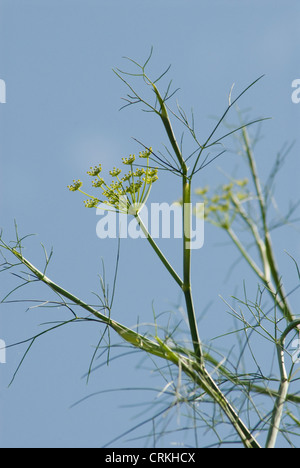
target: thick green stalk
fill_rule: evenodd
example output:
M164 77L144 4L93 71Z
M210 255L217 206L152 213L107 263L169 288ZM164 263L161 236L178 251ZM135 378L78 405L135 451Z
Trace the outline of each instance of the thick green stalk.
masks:
M162 121L170 143L181 167L182 173L183 186L182 190L183 208L183 266L184 278L182 288L185 298L190 329L194 350L197 360L203 367L204 363L201 342L199 336L192 294L191 283L191 250L189 247L191 240L191 209L191 180L187 177L188 169L185 162L176 139L168 113L166 106L156 86L152 83L153 88L161 107L159 112L157 112Z
M191 178L188 177L188 169L180 150L168 115L167 109L161 96L154 84L152 84L154 90L161 107L160 111L157 113L161 118L170 142L181 168L183 185L182 189L183 211L183 228L184 232L183 239L183 271L184 275L182 288L185 298L190 329L196 359L197 373L194 377L194 381L198 381L199 385L219 404L235 428L246 448L261 448L258 444L225 397L218 386L210 376L206 369L203 355L201 342L199 336L192 294L191 279L191 251L190 247L191 237ZM189 369L185 369L185 373L189 373Z
M192 206L191 205L191 182L187 176L186 171L183 177L183 233L183 274L184 272L183 281L183 287L182 287L185 297L186 304L189 323L196 359L200 365L204 366L203 354L198 329L192 294L191 279L191 248L190 250L191 234Z

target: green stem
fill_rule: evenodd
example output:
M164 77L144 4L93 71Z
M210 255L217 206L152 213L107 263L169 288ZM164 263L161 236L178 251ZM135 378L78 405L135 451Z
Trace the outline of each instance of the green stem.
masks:
M284 405L286 401L289 386L289 382L286 371L285 367L284 358L284 350L279 343L277 345L277 352L281 375L281 380L278 392L278 395L276 399L271 421L270 429L268 433L266 444L266 448L270 449L275 448L276 443L280 427L283 411Z
M204 366L204 362L201 342L200 340L193 301L191 283L191 251L190 247L191 237L191 221L192 217L191 194L191 182L185 173L183 176L183 229L184 233L183 238L183 271L184 273L183 290L185 297L186 304L189 323L193 344L195 355L198 362L201 366Z
M280 371L281 380L274 408L272 415L271 423L266 443L266 448L275 448L275 446L280 428L284 405L287 400L289 385L289 381L286 370L285 366L284 353L284 345L286 337L289 333L300 325L300 319L292 321L281 336L280 340L277 343L277 350L278 360Z
M155 338L165 351L166 358L170 360L179 367L213 399L222 409L235 429L241 440L245 448L261 448L259 444L245 425L210 375L204 367L176 353L170 348L158 337Z
M252 269L261 280L265 283L266 283L266 279L264 274L263 272L258 266L248 253L231 227L227 229L226 230L226 231L240 252L248 263Z
M249 392L253 392L255 394L264 395L270 397L277 398L279 394L277 393L279 392L268 387L263 387L259 385L254 384L249 380L241 379L227 370L224 366L220 365L220 362L209 354L205 352L204 356L205 360L214 366L218 368L218 370L225 378L233 383L237 386L247 388ZM300 396L292 394L288 394L286 397L286 401L295 403L300 404ZM300 324L300 319L295 326L294 324L294 328ZM271 381L276 379L270 379Z
M245 448L259 449L261 447L249 430L245 425L229 402L228 401L225 396L214 381L209 374L206 369L203 369L202 374L203 374L202 378L205 384L202 383L202 386L206 391L219 405L223 410L232 424L242 441Z
M258 443L244 424L214 381L205 368L197 363L175 353L165 344L162 346L161 341L156 337L157 343L145 337L110 318L101 313L74 295L55 283L33 265L19 252L15 249L13 249L6 245L2 245L13 254L41 281L57 293L70 300L75 304L86 310L108 326L112 328L126 341L144 351L172 362L178 366L200 386L204 390L218 403L231 422L246 448L260 448Z
M19 252L17 250L5 245L4 247L17 257L37 278L58 294L68 299L73 303L87 311L108 326L115 330L124 340L137 347L145 351L162 358L165 358L165 354L156 343L131 329L103 314L74 295L54 282L32 264Z
M236 210L250 229L254 238L261 260L263 267L264 271L264 275L268 284L271 280L271 274L270 267L267 256L265 244L263 240L260 236L257 226L253 220L248 216L246 211L243 208L241 204L236 197L232 194L232 201Z
M264 240L267 258L276 290L282 302L282 309L286 318L290 323L295 319L292 313L282 284L273 250L271 238L267 223L267 218L265 202L258 174L254 157L250 146L249 137L245 126L242 130L242 134L249 166L256 192L260 209L262 222L263 222Z
M227 228L226 231L235 245L248 263L257 276L259 277L266 287L267 290L275 301L279 308L282 312L285 317L290 321L292 320L292 316L288 310L287 312L286 302L284 302L279 294L278 290L276 290L268 275L269 268L264 264L264 272L263 272L249 254L235 233L232 228Z
M177 141L175 136L169 116L163 99L154 83L151 84L161 107L159 113L157 110L156 112L160 117L161 119L169 139L171 145L179 163L183 171L186 171L186 164L183 158Z
M137 213L135 216L137 222L141 228L144 234L151 246L154 250L164 265L176 282L180 287L181 288L183 288L183 282L182 280L170 264L153 239L148 231L146 227L141 219Z
M204 365L203 356L200 338L198 333L198 329L192 295L191 282L191 251L189 247L191 228L191 192L190 181L185 176L183 186L184 203L183 206L183 224L184 234L183 239L184 243L183 250L184 282L179 276L161 251L151 236L139 215L135 215L136 220L148 241L166 268L183 291L185 298L190 329L195 354L199 364Z
M155 112L161 119L167 134L170 143L180 165L183 182L183 225L184 229L183 262L183 268L184 278L183 282L171 266L149 234L139 217L136 214L136 219L151 245L167 269L171 274L183 291L185 296L190 329L192 337L196 360L194 361L178 356L157 337L155 338L165 350L166 357L177 365L211 396L214 401L219 404L237 432L246 448L260 448L258 443L241 420L222 392L206 370L201 343L199 338L196 318L192 296L191 281L191 251L190 247L191 219L191 181L194 171L188 178L188 169L174 134L165 103L154 83L145 76L144 69L142 69L144 78L153 89L156 95L160 108L159 110L143 100L137 94L125 80L121 78L133 92L140 102L143 102Z
M191 250L189 246L191 238L191 181L187 176L188 169L177 142L167 110L164 101L155 85L152 83L153 88L160 105L160 112L157 112L161 119L174 152L181 167L182 171L183 189L182 187L183 197L183 228L184 232L183 239L183 261L184 279L182 287L185 297L190 330L195 354L198 363L204 366L203 356L201 343L199 335L192 295L191 282Z

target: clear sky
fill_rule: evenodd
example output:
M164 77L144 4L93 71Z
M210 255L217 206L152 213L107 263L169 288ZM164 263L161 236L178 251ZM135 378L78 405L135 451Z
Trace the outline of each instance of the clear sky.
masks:
M42 242L49 251L53 245L54 255L47 273L51 278L87 301L95 303L94 291L99 292L99 274L103 257L109 281L113 277L117 246L114 240L99 240L96 236L97 217L93 210L85 210L80 195L70 193L66 187L75 178L82 178L90 166L100 163L111 168L123 157L140 150L132 136L159 149L167 140L153 115L142 113L136 106L119 112L126 89L112 72L113 67L125 67L124 55L142 62L154 46L153 59L149 67L152 76L157 76L171 63L170 73L180 104L187 110L193 107L200 135L206 137L214 122L210 117L223 114L233 82L237 93L261 75L266 75L242 100L240 107L251 108L251 117L273 117L262 126L263 138L257 147L259 169L266 175L279 149L287 142L296 142L278 180L277 197L282 211L299 196L299 135L300 104L293 104L291 82L300 77L299 29L300 5L298 0L136 0L0 0L0 79L5 80L7 103L0 105L0 224L6 240L13 239L15 218L21 235L37 234L27 240L24 254L34 263L43 267ZM151 372L151 361L141 361L141 355L134 354L116 359L96 370L87 386L84 376L103 328L93 324L74 324L47 335L34 344L12 386L6 388L26 347L10 348L7 352L7 364L0 364L0 447L100 447L141 420L134 417L145 409L131 406L154 400L156 391L110 391L92 397L75 406L71 406L88 395L112 389L137 387L160 388L166 384ZM152 300L157 313L174 308L180 299L177 289L144 240L122 241L117 293L113 317L128 325L152 321ZM229 281L225 281L236 254L225 244L218 231L207 226L204 248L195 253L193 265L196 305L200 313L211 303L210 309L201 325L201 336L205 342L229 329L232 323L218 294L226 298L242 290L242 279L251 279L255 292L256 282L241 264L234 271ZM59 319L61 311L42 309L26 310L27 304L0 305L0 338L8 344L28 338L41 329L41 323ZM284 249L300 260L299 232L285 230L275 236L280 262L291 288L297 282ZM217 167L230 172L238 163L230 153L199 174L195 184L215 186L224 178ZM150 200L172 202L180 196L178 181L168 176L154 185ZM181 265L178 242L162 240L160 244L178 270ZM23 299L47 299L51 296L45 287L20 290L15 297ZM120 446L144 446L144 440L128 441L133 437L151 432L151 425L116 442ZM16 284L17 279L1 274L0 298ZM165 445L194 442L176 432L165 438ZM118 356L122 350L113 348L111 358Z

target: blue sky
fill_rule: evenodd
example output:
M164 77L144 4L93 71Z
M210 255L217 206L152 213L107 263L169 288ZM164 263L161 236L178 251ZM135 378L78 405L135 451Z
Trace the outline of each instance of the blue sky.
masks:
M0 79L6 80L7 104L0 104L0 224L6 240L14 238L14 218L22 235L37 234L26 241L25 256L40 267L44 264L41 243L55 252L47 275L87 301L94 302L93 291L99 291L99 274L103 257L109 280L113 277L117 246L116 240L99 240L95 233L97 218L94 211L85 209L80 196L69 192L66 187L75 178L82 178L90 166L100 163L111 168L123 157L140 150L132 136L159 149L167 140L154 115L141 113L137 106L118 112L127 91L111 68L128 66L122 57L129 56L138 61L144 61L153 45L153 58L149 67L151 76L157 76L171 63L170 77L180 90L176 97L187 111L193 106L199 135L206 136L214 123L211 116L223 114L232 84L236 94L264 73L264 78L243 97L241 108L251 108L250 117L273 117L262 126L263 137L258 146L258 166L263 175L267 174L278 150L287 142L296 142L278 180L276 192L279 206L284 211L299 195L299 128L300 106L291 102L291 82L299 77L299 28L300 6L298 1L162 0L119 1L63 0L0 0ZM155 397L155 392L109 392L90 398L71 408L73 404L88 395L104 390L142 386L159 388L165 384L150 371L150 361L137 369L141 356L133 355L116 360L94 372L87 387L84 377L102 329L92 324L76 324L47 335L33 345L12 387L6 388L24 350L24 346L7 350L7 365L0 364L0 447L100 447L135 424L134 416L142 409L130 406ZM144 240L129 240L122 242L117 295L113 312L115 318L129 326L135 323L152 321L152 300L157 313L171 309L181 299L175 286ZM227 298L242 288L242 279L251 280L254 294L256 282L241 264L225 282L235 254L216 230L207 226L204 248L195 253L193 265L196 305L201 312L212 300L212 305L201 327L204 342L228 330L232 324L218 295ZM26 303L0 306L0 338L10 343L24 339L41 330L40 323L59 319L61 311L34 309L26 312ZM295 286L296 278L284 250L299 259L300 253L299 232L286 229L274 235L281 265L290 287ZM216 185L224 179L218 168L230 172L238 165L237 157L230 153L197 175L196 185ZM150 200L172 202L180 196L178 180L167 176L154 185ZM175 266L180 270L179 243L162 240L160 244ZM16 297L49 299L49 291L35 286L31 291L21 290ZM1 298L15 283L15 277L1 275ZM175 433L166 438L165 444L182 443L182 436ZM132 443L125 438L117 443L130 447ZM145 441L137 440L135 446L142 446ZM120 351L112 349L112 355L117 356ZM152 428L143 428L142 435Z

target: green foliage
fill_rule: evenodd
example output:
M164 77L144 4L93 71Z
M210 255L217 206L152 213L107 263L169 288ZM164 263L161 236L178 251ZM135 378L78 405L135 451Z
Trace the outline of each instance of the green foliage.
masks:
M190 120L178 104L176 112L170 109L169 101L176 92L171 91L172 81L163 93L157 87L169 69L152 81L146 72L152 52L143 65L129 59L136 72L127 72L116 69L115 73L129 89L124 107L141 104L144 110L154 113L159 119L165 130L169 147L165 146L165 154L156 152L139 142L145 149L138 154L144 165L137 165L135 154L121 160L128 170L125 174L116 166L109 171L112 181L108 184L102 176L102 165L91 167L87 174L93 178L91 187L102 192L100 196L89 195L82 191L82 182L75 179L68 189L88 196L84 206L132 214L142 229L153 250L176 283L185 301L186 325L183 330L180 313L171 313L166 326L160 323L161 317L154 313L154 325L143 330L137 325L136 329L129 328L112 319L119 256L118 252L112 292L109 296L104 272L100 279L101 291L100 308L95 308L51 280L45 273L51 258L45 252L45 267L42 272L23 256L23 244L26 238L20 238L17 229L15 242L8 245L0 235L0 246L3 258L2 272L24 265L30 273L30 277L19 275L26 287L37 279L47 285L59 298L59 302L71 315L71 319L63 321L24 341L29 345L14 375L13 380L34 342L47 332L75 321L94 321L102 324L103 332L93 354L87 377L91 374L96 355L105 352L109 363L112 329L122 340L122 345L137 350L150 358L154 368L164 380L165 386L159 392L165 399L165 408L131 429L133 430L151 422L156 444L167 431L166 420L171 424L171 411L179 407L184 413L187 424L177 430L194 431L195 446L200 446L198 434L208 433L216 438L215 446L222 447L229 443L248 448L274 447L280 434L292 447L298 435L299 417L298 411L300 399L295 390L290 391L291 385L297 381L295 365L286 365L286 339L299 331L300 320L292 311L277 263L268 222L270 191L261 185L247 128L263 118L243 123L220 136L217 132L237 102L258 80L250 84L233 100L230 92L228 106L207 137L202 142L196 133L194 115ZM226 152L219 147L228 136L238 137L241 144L240 150L246 162L247 175L241 179L230 178L218 188L197 188L194 193L205 203L205 211L195 212L225 233L254 273L259 283L257 296L253 302L247 296L246 286L244 299L234 298L234 306L224 299L224 306L235 319L235 329L222 335L236 337L240 353L235 357L229 348L222 354L215 345L200 338L198 323L199 305L194 306L191 272L191 251L188 247L188 235L191 228L191 211L192 183L197 173ZM159 172L167 171L179 178L185 233L182 248L183 265L182 274L176 272L142 223L138 213L147 200L153 183L157 180ZM279 374L275 377L273 368L268 376L263 372L252 348L252 341L255 337L267 344L276 352ZM190 138L194 150L186 155L182 144L176 138L171 119L180 123ZM135 90L129 80L140 79L152 96L148 100ZM250 238L251 250L242 240L238 229L241 225ZM255 366L255 370L247 368L244 358L247 349ZM267 186L274 181L276 170L272 170ZM3 298L2 303L6 303L18 286ZM51 301L40 302L39 307L49 306ZM270 308L266 311L265 298L267 294ZM8 255L18 263L8 259Z

